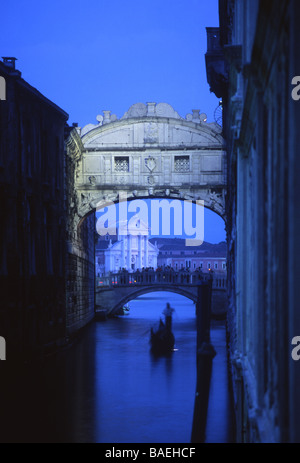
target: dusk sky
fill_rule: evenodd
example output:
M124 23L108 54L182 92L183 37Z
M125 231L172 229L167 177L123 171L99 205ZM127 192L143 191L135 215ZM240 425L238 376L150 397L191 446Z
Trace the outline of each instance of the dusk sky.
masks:
M1 6L1 28L0 32L1 56L12 56L18 59L16 64L24 79L69 114L69 123L77 122L81 128L88 123L97 123L96 118L104 110L110 110L120 119L133 103L168 102L183 118L195 108L208 115L208 122L214 121L214 112L220 101L211 93L206 79L205 60L204 56L207 48L206 27L218 26L218 0L153 0L149 2L138 0L89 0L83 3L76 0L53 0L47 3L36 0L17 0L13 2L4 2ZM214 214L206 212L205 240L217 242L225 239L224 222Z

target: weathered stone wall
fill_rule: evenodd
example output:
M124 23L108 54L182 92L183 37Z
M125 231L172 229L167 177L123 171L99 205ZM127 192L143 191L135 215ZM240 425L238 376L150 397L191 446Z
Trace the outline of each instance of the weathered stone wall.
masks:
M95 302L94 296L95 292L95 279L94 248L94 237L95 229L94 216L89 216L81 226L87 236L79 238L79 243L70 244L67 254L67 270L66 274L67 284L67 334L73 334L94 318Z
M67 221L67 227L66 236L67 240L66 259L66 327L68 335L72 335L92 320L94 316L95 308L95 263L94 259L95 243L95 215L91 214L79 220L78 211L78 195L75 187L76 171L77 164L81 158L82 154L82 148L81 141L75 127L70 133L66 143L65 170L66 185L65 186L65 195L66 201L65 205Z

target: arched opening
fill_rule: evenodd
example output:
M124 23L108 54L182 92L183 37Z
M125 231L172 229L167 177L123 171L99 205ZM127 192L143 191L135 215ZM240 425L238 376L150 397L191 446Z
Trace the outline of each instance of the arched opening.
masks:
M146 268L169 267L176 271L187 269L192 272L198 270L206 272L213 271L224 274L226 269L225 231L223 218L206 207L202 201L187 201L176 198L155 197L131 199L123 203L106 201L100 203L96 210L96 227L98 235L98 248L96 247L96 275L101 278L109 272L117 272L122 269L132 272ZM222 251L215 246L219 243L223 243ZM154 246L159 250L156 256ZM145 243L146 235L148 243Z
M82 326L93 318L95 311L99 309L113 312L128 302L126 298L114 300L108 307L106 299L99 294L99 290L104 289L112 284L111 274L115 274L117 279L120 272L125 271L131 274L150 270L155 272L157 280L165 278L164 272L175 274L214 273L219 292L215 292L213 298L217 305L219 311L224 312L223 305L226 292L226 251L224 223L220 216L205 207L173 197L167 198L155 197L151 198L141 198L129 200L126 207L128 231L122 236L118 228L120 221L120 203L106 201L99 203L97 209L90 208L89 212L79 220L77 227L76 241L72 246L69 256L67 293L68 311L68 324L70 331ZM187 244L187 238L195 239L197 227L203 228L204 242L200 245L192 241ZM152 208L154 203L159 214L155 219L160 227L152 227L153 223ZM100 233L96 223L103 216L102 225L108 227ZM140 218L144 225L144 229L139 226L129 232L130 225L135 226ZM191 208L187 210L191 217L187 227L184 221L187 220L186 204ZM202 215L197 216L196 208L202 209ZM206 241L206 236L212 237L212 243ZM143 280L143 275L137 275L138 281ZM114 214L108 214L109 209L114 209ZM172 276L167 273L166 278L172 280ZM137 216L142 210L142 217ZM170 216L166 222L166 215ZM181 227L177 226L181 220Z

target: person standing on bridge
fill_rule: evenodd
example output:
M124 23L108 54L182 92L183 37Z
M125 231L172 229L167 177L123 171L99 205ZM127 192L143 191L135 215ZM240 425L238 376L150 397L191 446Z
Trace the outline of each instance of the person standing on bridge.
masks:
M172 326L172 315L175 310L170 305L170 303L167 303L166 307L163 312L163 313L165 316L165 324L167 329L171 330Z

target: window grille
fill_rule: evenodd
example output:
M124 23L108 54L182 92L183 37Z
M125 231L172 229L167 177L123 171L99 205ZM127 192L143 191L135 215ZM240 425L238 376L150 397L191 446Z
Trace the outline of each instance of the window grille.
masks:
M186 172L190 171L190 161L189 156L175 156L175 172Z
M115 171L118 172L128 172L129 170L129 158L127 157L116 157L115 160Z

